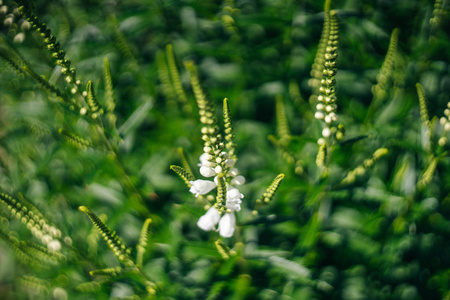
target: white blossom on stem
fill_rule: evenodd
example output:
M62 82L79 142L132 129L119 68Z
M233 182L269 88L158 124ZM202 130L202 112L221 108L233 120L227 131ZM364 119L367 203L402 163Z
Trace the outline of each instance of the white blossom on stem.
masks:
M201 230L208 231L215 230L215 228L220 219L220 214L216 208L212 207L198 220L197 225Z
M219 222L219 234L223 237L228 238L233 236L235 229L236 222L236 218L234 212L229 212L231 213L225 213L222 217Z
M191 181L190 182L191 186L190 191L191 193L195 194L196 197L198 197L198 195L203 195L208 193L216 187L216 183L212 181L197 179L199 180Z
M234 168L235 160L229 157L228 153L222 152L220 157L213 158L210 153L211 149L208 147L204 147L204 152L199 158L200 174L205 177L211 177L215 176L214 181L200 180L190 181L191 187L189 191L197 196L204 195L210 192L218 185L218 174L225 172L225 175L231 177L229 183L226 183L227 192L226 195L226 211L222 216L218 209L213 206L198 220L197 225L199 228L205 231L217 230L222 237L230 238L234 233L236 224L236 219L235 212L240 212L242 200L244 196L239 190L231 185L241 185L245 183L245 178L239 174L238 170ZM215 228L218 223L218 229Z
M226 205L229 210L233 212L236 211L240 211L241 209L240 205L243 201L241 199L245 196L239 192L239 190L229 185L227 187L227 196Z
M209 177L216 176L217 174L214 170L213 168L205 166L201 166L200 169L200 174L205 177Z
M201 163L197 165L200 166L211 167L213 165L210 160L211 160L212 156L208 153L203 153L199 158L200 162Z

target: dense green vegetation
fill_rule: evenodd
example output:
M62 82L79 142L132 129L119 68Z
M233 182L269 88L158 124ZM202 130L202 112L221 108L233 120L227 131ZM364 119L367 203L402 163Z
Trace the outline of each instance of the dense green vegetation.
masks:
M265 0L183 1L25 1L0 0L0 299L414 299L450 299L450 161L449 157L450 105L450 29L448 0L356 1L352 0L312 1Z

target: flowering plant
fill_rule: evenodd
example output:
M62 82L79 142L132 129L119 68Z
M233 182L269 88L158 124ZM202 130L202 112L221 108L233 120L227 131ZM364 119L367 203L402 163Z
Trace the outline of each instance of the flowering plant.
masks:
M236 223L236 219L235 212L239 212L241 209L242 200L244 196L236 187L245 183L245 177L241 175L235 165L237 158L235 154L235 149L233 129L230 114L229 106L227 97L223 100L224 136L220 133L219 128L216 123L214 104L206 98L200 86L196 69L193 63L189 61L185 63L190 75L191 83L193 88L199 110L200 120L202 124L201 132L204 143L203 152L199 159L200 163L198 165L200 174L204 177L209 178L213 177L213 180L196 179L187 165L185 169L178 166L171 166L172 170L182 177L189 188L191 193L197 197L208 194L217 187L217 194L215 198L215 203L206 205L207 210L205 214L199 218L197 225L201 230L208 231L217 230L221 237L228 238L232 237L235 231ZM272 184L263 196L265 202L268 202L273 195L284 176L281 173ZM257 200L257 204L261 204L262 200Z
M220 236L228 238L234 235L236 219L234 212L240 212L242 200L245 196L234 186L245 184L245 179L234 166L236 161L236 157L234 153L235 146L233 142L232 126L228 104L228 99L225 98L223 103L225 131L225 137L226 145L222 139L222 134L220 134L214 117L214 106L203 96L198 103L200 110L200 120L203 126L201 127L202 138L204 142L203 153L199 158L200 162L198 165L200 174L207 178L214 177L213 181L201 179L193 180L193 176L185 176L186 182L191 192L197 197L208 194L217 187L217 192L216 201L207 211L197 222L198 227L206 231L215 230L218 223L218 229ZM187 171L180 167L176 168L171 168L181 175L183 174L187 175ZM195 76L195 70L193 64L189 63L186 65L190 68L191 76ZM194 79L194 90L199 87L195 78Z

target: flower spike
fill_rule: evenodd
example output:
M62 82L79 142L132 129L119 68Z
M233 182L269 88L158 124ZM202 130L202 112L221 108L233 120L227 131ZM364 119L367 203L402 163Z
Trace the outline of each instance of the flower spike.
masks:
M170 169L179 175L190 189L192 185L191 183L195 180L195 179L192 174L187 171L183 168L179 166L173 165L169 167L171 168Z
M143 257L147 248L148 243L149 227L152 221L152 219L151 218L147 218L144 223L141 230L141 233L137 247L137 251L136 264L139 266L141 266L143 262Z
M186 105L187 103L187 98L183 88L181 82L178 70L176 64L172 46L173 45L169 44L166 47L166 53L169 69L168 69L171 77L173 86L179 102L182 104Z
M278 95L277 97L276 95L276 112L277 130L279 141L282 145L286 145L288 143L290 136L290 132L288 122L286 115L283 99L282 95Z
M189 172L180 167L175 166L171 166L171 169L178 173L188 184L190 188L190 192L196 196L208 194L217 187L216 202L211 206L212 203L208 203L209 210L198 220L197 225L201 230L208 231L216 230L217 225L220 236L228 238L234 234L236 223L236 219L235 212L240 212L243 195L233 186L238 186L245 183L245 179L234 165L236 162L234 138L232 123L228 100L226 97L223 102L224 136L219 130L215 116L215 108L213 102L206 97L200 85L196 67L192 61L186 61L185 64L190 76L191 85L193 90L199 111L200 121L202 125L201 132L204 143L203 152L199 158L200 163L198 164L200 174L205 177L214 177L214 181L201 179L195 180L189 180L190 177ZM207 198L215 199L210 194Z
M179 147L177 150L178 153L181 161L181 163L186 172L191 175L192 179L189 180L194 180L195 177L191 169L190 165L182 147Z
M125 245L118 236L107 227L90 209L85 206L80 206L79 210L85 213L89 218L98 230L102 235L109 248L110 248L121 263L128 266L133 266L134 262L130 259L129 255L131 251Z
M262 204L266 204L270 202L274 196L281 183L285 176L282 172L274 179L270 185L266 190L266 191L261 197L256 200L256 204L255 209L253 213L256 214L258 213L257 210Z
M235 137L231 120L231 116L229 107L228 100L226 97L223 101L223 113L224 117L225 137L226 142L225 146L228 152L229 156L234 158L235 161L236 159L234 154L235 150L235 145L233 141Z

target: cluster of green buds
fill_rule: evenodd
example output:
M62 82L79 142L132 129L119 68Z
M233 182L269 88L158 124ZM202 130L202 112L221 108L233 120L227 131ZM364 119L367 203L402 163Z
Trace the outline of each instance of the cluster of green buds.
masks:
M350 184L354 183L357 177L362 176L366 173L368 169L372 167L377 160L384 156L388 154L388 149L384 148L378 148L373 154L371 158L364 160L363 164L362 164L358 166L354 169L348 172L347 176L343 179L341 183L344 184Z
M42 213L24 199L19 200L14 198L7 194L0 192L0 203L6 206L13 216L20 220L35 237L40 240L42 244L46 246L51 251L61 251L61 243L59 239L61 238L61 231L47 221L42 214ZM64 240L66 244L70 244L71 240L67 236Z
M73 98L70 99L70 104L69 108L72 110L78 109L81 115L89 115L92 119L96 119L102 112L93 94L91 82L87 85L87 90L83 90L81 80L77 77L75 68L71 66L71 62L69 58L67 60L65 51L61 49L61 45L52 34L51 30L47 27L45 23L40 22L39 18L24 6L19 6L18 11L26 20L30 25L33 28L39 33L42 38L47 50L49 51L56 65L61 67L60 71L65 76L64 79L67 83L71 94L81 97L80 102Z
M433 12L433 16L434 17L430 18L429 22L433 30L435 30L441 24L443 16L444 18L446 14L445 8L444 10L443 5L443 0L436 0L434 6Z
M204 155L202 160L203 162L204 169L200 171L203 176L208 176L202 172L207 172L205 168L212 168L211 172L215 172L217 174L222 173L227 170L231 163L231 161L235 162L234 150L235 146L233 142L234 136L232 132L232 126L228 104L228 99L224 99L224 116L225 138L220 132L215 115L215 109L213 103L208 99L206 97L200 85L196 68L192 61L186 61L185 65L190 74L191 83L197 103L199 111L200 121L202 125L201 132L204 143L203 151Z
M23 6L19 7L19 11L26 19L30 24L42 37L47 49L51 52L51 56L55 59L56 64L62 67L61 72L66 76L65 78L66 82L70 83L75 82L76 85L80 85L82 82L76 79L76 75L75 68L71 67L71 61L65 57L65 51L60 48L60 44L56 40L55 36L52 35L51 30L47 27L45 23L41 23L37 16L32 13Z
M326 144L326 140L333 136L338 140L343 138L342 126L336 127L337 119L338 118L336 112L337 108L335 90L336 83L335 78L337 71L336 63L337 59L338 39L338 29L339 31L337 13L334 11L330 11L330 27L329 36L324 56L324 62L323 77L321 81L321 86L319 89L320 94L317 99L316 109L315 118L324 122L324 126L322 132L322 136L317 143L321 145Z
M377 76L377 84L371 87L372 93L374 97L374 104L378 109L378 105L388 97L388 92L392 81L394 76L394 70L399 61L399 56L398 43L400 32L399 28L395 28L391 34L389 46L384 61L382 65L379 73Z
M312 78L308 81L308 85L311 87L312 91L309 101L314 104L317 100L317 93L320 86L320 80L323 76L324 60L325 50L327 46L330 29L330 20L329 1L326 1L324 9L324 19L322 32L317 51L312 68L310 74Z
M60 43L56 39L56 37L52 35L51 30L47 27L45 23L40 22L39 18L24 6L20 6L17 11L26 19L30 26L38 32L42 38L46 48L50 52L51 56L54 60L55 65L61 67L60 71L64 76L64 80L66 81L69 91L73 95L67 103L70 110L78 110L81 115L101 123L100 116L104 114L104 110L100 105L96 98L92 82L90 80L86 86L86 90L83 89L81 79L77 78L75 68L71 66L71 61L66 57L66 53L61 47ZM105 62L106 73L107 103L108 104L107 113L111 113L111 111L114 107L112 96L110 91L112 90L109 69L109 63ZM59 97L59 99L63 99L63 97Z
M225 1L224 5L222 9L222 13L220 17L220 19L225 30L230 35L235 38L238 38L238 32L233 15L239 13L239 9L235 8L234 1L232 0L225 0Z
M96 227L101 234L104 240L107 244L109 248L110 248L121 263L127 266L134 266L134 264L130 257L131 249L126 246L125 244L115 232L110 230L103 222L100 218L95 215L90 209L85 206L80 206L79 210L85 213Z

